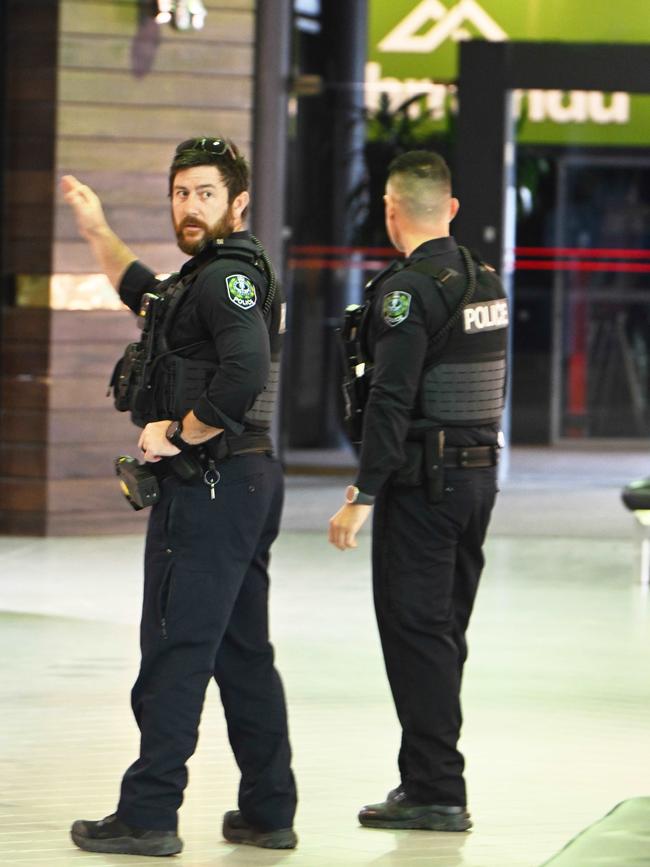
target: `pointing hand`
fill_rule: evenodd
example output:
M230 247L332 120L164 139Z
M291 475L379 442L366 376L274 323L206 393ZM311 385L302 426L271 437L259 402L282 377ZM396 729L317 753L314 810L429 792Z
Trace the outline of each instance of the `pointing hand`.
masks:
M61 178L61 187L65 200L73 209L80 234L88 241L94 235L108 228L100 199L91 188L81 183L78 179L71 175L66 175Z

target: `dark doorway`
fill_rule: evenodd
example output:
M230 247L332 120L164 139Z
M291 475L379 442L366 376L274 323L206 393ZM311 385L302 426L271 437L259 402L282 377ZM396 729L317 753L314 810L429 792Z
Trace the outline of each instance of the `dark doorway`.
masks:
M544 242L523 243L515 234L516 153L511 104L514 89L544 89L650 93L650 45L492 42L463 42L460 54L458 141L456 164L457 191L462 203L454 234L498 267L514 297L514 342L512 402L512 429L515 441L546 443L561 440L628 439L648 436L648 340L650 256L643 254L647 247L650 217L645 206L650 176L649 160L612 149L604 156L585 148L554 154L546 188L551 190L546 225L537 227ZM520 268L531 276L520 280Z
M574 155L561 158L558 173L558 196L556 242L558 249L571 251L564 262L572 266L556 271L554 299L557 332L554 346L552 428L552 439L640 438L650 436L650 253L646 253L650 239L650 158L615 156L604 157Z

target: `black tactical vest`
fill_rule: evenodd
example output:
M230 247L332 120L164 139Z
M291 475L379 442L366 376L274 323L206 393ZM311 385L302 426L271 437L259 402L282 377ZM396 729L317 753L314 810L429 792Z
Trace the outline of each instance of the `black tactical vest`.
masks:
M152 421L163 419L181 419L195 404L207 387L218 367L217 362L193 358L192 351L211 342L203 340L170 349L169 338L176 314L196 279L203 269L219 258L241 260L253 266L260 272L260 296L264 299L261 310L269 334L270 348L270 371L267 384L241 422L224 418L225 438L232 453L259 444L260 435L268 435L277 398L284 325L284 307L282 294L271 265L261 245L254 237L250 240L228 239L215 242L214 255L187 275L170 280L160 293L147 293L150 302L145 316L142 339L128 346L123 357L118 362L111 381L117 410L131 412L133 422L141 427Z
M417 400L416 415L444 426L472 427L500 422L505 400L507 343L508 339L508 308L502 284L496 273L482 262L473 260L460 248L469 271L465 276L451 269L433 272L429 263L422 259L410 268L434 276L438 290L456 298L471 283L475 272L475 289L464 294L460 304L445 327L431 338Z

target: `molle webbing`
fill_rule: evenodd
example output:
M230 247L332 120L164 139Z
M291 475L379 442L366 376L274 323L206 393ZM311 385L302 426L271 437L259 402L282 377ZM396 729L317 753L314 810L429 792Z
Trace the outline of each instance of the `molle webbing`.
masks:
M506 358L500 358L461 363L443 362L429 369L424 376L422 384L422 408L424 416L441 422L481 424L496 422L500 419L504 405L504 393L506 370Z
M280 359L271 361L268 380L264 389L257 397L252 407L246 414L244 419L245 423L249 424L256 427L269 428L272 420L279 388L280 368Z

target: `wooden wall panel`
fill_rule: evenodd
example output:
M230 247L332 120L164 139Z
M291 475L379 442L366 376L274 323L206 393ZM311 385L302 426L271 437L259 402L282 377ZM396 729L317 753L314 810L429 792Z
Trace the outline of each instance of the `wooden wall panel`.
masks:
M14 480L22 478L35 479L41 481L47 477L48 469L47 450L43 448L42 444L14 443L3 442L0 446L0 478L8 477Z
M192 135L221 134L234 138L248 153L251 131L254 19L255 0L228 0L206 3L208 13L203 31L179 32L168 26L158 27L151 18L139 17L137 2L95 2L91 0L61 0L58 135L58 174L75 173L96 190L106 205L107 216L113 227L154 270L167 272L178 268L182 258L173 241L168 211L166 173L177 142ZM56 241L53 252L54 272L83 273L92 269L92 257L78 245L75 225L63 207L56 213Z
M178 270L183 260L179 255L178 249L172 241L163 241L153 243L139 242L131 238L129 244L134 253L158 273L171 273ZM96 266L86 244L80 241L70 240L57 243L54 253L53 265L57 273L88 273L93 271ZM170 239L173 235L170 222L165 236Z
M42 536L48 533L47 511L23 512L10 507L7 509L0 510L0 533L8 535Z
M139 14L143 6L132 0L64 0L61 4L61 32L68 34L97 34L134 39L139 32L152 30L150 16ZM196 38L209 41L216 34L220 40L248 43L252 42L254 34L253 4L206 3L208 14L203 31L179 32L166 25L159 30L163 38L187 41Z
M106 174L105 185L100 188L102 197L118 186L127 191L131 191L131 202L135 200L134 191L142 173L153 173L159 175L166 195L166 177L177 140L149 140L144 147L142 142L129 140L109 139L88 136L83 139L59 137L58 144L58 165L60 174L95 172ZM247 136L241 142L244 153L250 153L250 140ZM112 175L112 184L107 178Z
M5 190L6 203L10 212L15 204L25 205L38 205L42 207L43 202L52 198L54 185L52 171L32 170L15 170L7 175Z
M142 260L159 272L177 270L185 258L174 245L167 195L167 170L177 142L195 135L220 134L234 138L246 154L250 152L254 51L255 0L206 0L208 14L204 30L183 32L156 25L139 0L8 0L12 8L10 18L12 51L8 109L12 132L7 148L6 200L12 215L10 273L17 275L92 275L97 268L57 188L64 173L76 174L100 193L110 224ZM62 534L142 532L148 513L135 513L120 495L112 462L119 453L137 455L138 430L105 397L106 385L117 356L138 333L131 313L9 308L4 311L0 363L0 532Z
M58 4L35 1L29 4L15 0L6 0L5 19L11 31L6 40L7 56L3 61L7 72L6 91L3 95L5 110L7 136L4 143L5 169L4 190L13 171L28 170L49 173L51 187L55 161ZM54 225L50 194L43 188L38 203L40 212L36 221L38 225L32 233L30 226L24 226L18 231L13 220L7 220L6 229L9 236L4 247L3 264L6 273L19 272L27 267L32 274L46 274L50 271L52 234Z
M84 536L130 534L142 535L145 530L148 514L148 509L136 512L128 505L121 495L119 501L114 509L107 509L103 511L99 509L71 508L64 512L47 512L43 534L51 536ZM31 535L39 534L26 529L22 532ZM117 539L115 544L120 545ZM71 500L70 505L74 505Z
M179 37L157 43L153 37L149 42L154 48L150 61L149 72L154 73L163 73L186 70L188 50L192 52L195 78L213 76L241 75L249 76L253 63L253 51L250 41L239 43L225 39L220 32L214 40L197 42L193 34L183 39ZM62 72L78 69L131 71L134 61L134 44L122 38L103 35L90 40L87 35L66 33L61 36L59 59Z
M249 78L243 75L221 74L198 75L190 72L164 74L160 73L135 80L132 73L106 70L61 70L59 77L59 98L75 106L90 104L94 106L113 106L118 95L120 105L146 105L148 110L173 107L181 87L184 91L183 101L184 107L201 108L213 105L215 91L219 92L219 110L229 109L245 115L250 111L252 97ZM30 92L38 93L39 83L30 84Z
M166 107L119 104L119 110L110 111L103 107L87 104L61 104L58 113L58 127L60 136L84 136L131 139L135 145L144 144L150 139L162 139L169 142L169 162L177 142L188 136L204 134L211 128L227 131L227 135L238 141L247 136L249 119L245 112L222 108L204 107Z

